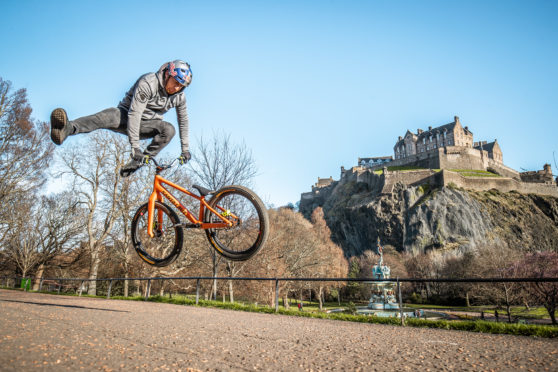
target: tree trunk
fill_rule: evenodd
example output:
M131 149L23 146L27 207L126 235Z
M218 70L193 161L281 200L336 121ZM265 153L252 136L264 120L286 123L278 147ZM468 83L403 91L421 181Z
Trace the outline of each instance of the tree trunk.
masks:
M213 278L212 295L212 299L216 301L217 299L217 281L216 277L217 277L218 266L218 262L215 251L212 251L212 275L214 279Z
M125 280L124 283L124 297L128 297L129 293L129 280ZM124 277L127 278L128 278L128 273L126 270Z
M323 309L323 295L322 297L323 291L323 286L319 286L319 289L317 297L318 297L319 303L319 311L321 312Z
M137 280L134 280L135 288L135 290L134 295L137 296L141 295L141 281Z
M229 280L229 292L230 302L233 303L234 303L234 296L233 285L233 281L231 280Z
M100 261L99 252L99 248L97 244L94 244L91 248L91 262L89 278L90 280L89 282L88 295L93 295L94 297L97 293L96 291L97 287L97 283L96 281L98 273L98 269Z
M469 308L470 306L469 293L467 290L466 295L466 307Z
M285 292L283 298L283 304L285 309L288 310L289 310L290 306L288 298L288 290L285 290Z
M34 291L38 291L39 289L41 278L43 277L44 269L45 269L44 264L40 264L37 270L34 281L32 290Z
M551 319L551 323L554 325L558 324L556 318L555 314L556 308L555 306L545 306L545 307L547 310Z

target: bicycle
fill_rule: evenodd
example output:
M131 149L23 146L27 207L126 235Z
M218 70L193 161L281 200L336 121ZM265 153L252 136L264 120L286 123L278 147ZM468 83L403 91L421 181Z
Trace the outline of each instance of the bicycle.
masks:
M246 187L235 185L226 186L214 192L196 184L191 186L198 191L198 195L162 177L161 172L172 167L176 160L166 165L157 163L155 159L150 158L149 163L153 163L156 167L153 190L147 203L138 208L131 223L131 234L133 246L142 260L151 265L160 267L170 265L182 251L184 228L203 229L212 247L221 255L231 260L244 261L256 254L265 244L269 231L269 220L265 206L257 195ZM199 214L197 218L176 198L162 185L173 188L199 201ZM169 200L187 219L189 223L182 223L176 212L163 202L163 197Z

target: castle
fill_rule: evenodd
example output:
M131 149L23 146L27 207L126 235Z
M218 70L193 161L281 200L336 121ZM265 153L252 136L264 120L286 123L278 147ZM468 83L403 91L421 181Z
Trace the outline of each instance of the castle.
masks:
M456 115L453 122L426 130L418 129L415 134L408 130L404 136L399 137L393 148L394 152L393 156L359 158L356 166L347 170L341 166L341 181L367 182L371 188L379 189L383 193L391 193L396 183L412 186L427 184L438 186L446 186L450 184L467 189L482 191L495 188L503 192L514 191L525 193L534 193L558 197L558 179L554 181L550 164L545 164L543 170L521 173L503 164L503 153L496 139L489 143L485 141L474 142L472 133L468 126L462 126ZM336 182L331 178L318 178L318 182L312 187L312 192L302 193L302 198L312 198L318 195L321 188L327 187Z

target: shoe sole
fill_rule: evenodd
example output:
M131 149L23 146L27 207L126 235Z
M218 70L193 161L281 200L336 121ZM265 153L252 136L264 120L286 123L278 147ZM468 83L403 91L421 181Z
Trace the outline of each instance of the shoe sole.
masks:
M65 133L65 129L67 122L67 116L66 111L60 108L56 108L51 114L51 138L54 143L58 145L62 144L67 136Z

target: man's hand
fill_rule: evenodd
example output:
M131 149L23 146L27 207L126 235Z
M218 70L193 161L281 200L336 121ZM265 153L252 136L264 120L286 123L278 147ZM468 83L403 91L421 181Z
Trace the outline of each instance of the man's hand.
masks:
M185 164L191 159L191 155L189 151L188 150L184 152L183 152L179 158L178 159L180 165L184 165Z
M143 159L144 155L142 151L138 148L133 148L132 151L131 156L133 160L140 161Z
M132 151L131 156L134 161L139 162L146 164L150 163L149 162L149 156L144 154L139 148L133 148Z

